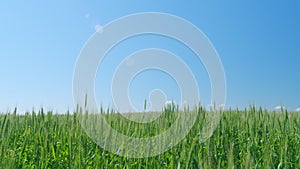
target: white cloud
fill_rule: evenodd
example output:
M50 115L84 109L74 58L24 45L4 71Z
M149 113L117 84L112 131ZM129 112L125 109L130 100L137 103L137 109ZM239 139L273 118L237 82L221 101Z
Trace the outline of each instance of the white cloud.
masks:
M167 100L165 103L165 105L170 105L175 104L176 106L176 102L171 100Z
M98 33L102 33L103 31L103 27L101 25L97 24L96 26L95 24L95 31Z
M219 108L225 108L226 105L224 104L219 104Z
M207 107L212 108L219 108L224 109L226 107L231 107L229 105L221 104L220 104L217 106L213 104L208 104Z
M215 105L211 104L208 104L207 107L213 107Z
M277 110L285 109L285 106L275 106L274 109Z
M295 110L298 112L300 112L300 107Z

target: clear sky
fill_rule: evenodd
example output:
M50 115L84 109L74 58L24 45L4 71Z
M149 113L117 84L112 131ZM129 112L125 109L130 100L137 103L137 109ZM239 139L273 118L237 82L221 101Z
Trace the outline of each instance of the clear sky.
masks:
M95 29L123 16L139 12L161 12L179 16L191 22L204 32L216 48L224 67L227 83L227 105L243 107L253 104L259 105L271 109L276 106L283 105L289 109L294 110L300 107L300 51L300 2L295 0L280 1L272 0L261 1L257 0L247 1L218 1L214 0L206 1L142 0L118 1L114 0L100 1L93 0L85 1L81 0L47 1L18 1L13 0L0 2L0 111L5 112L12 109L16 106L21 110L29 110L42 107L62 112L73 108L72 91L72 85L73 73L78 55L84 44L95 31ZM200 89L200 95L204 104L208 104L210 97L209 81L202 65L185 56L187 52L175 42L165 40L161 37L149 36L132 38L130 43L121 44L108 54L98 71L96 85L97 99L103 104L107 103L99 100L107 98L109 104L108 80L114 69L122 59L122 55L126 56L136 50L151 47L164 48L180 55L196 74ZM164 74L153 71L137 76L130 88L130 96L138 107L141 106L150 89L157 88L163 88L170 99L178 99L178 88L172 79ZM153 83L158 78L162 84ZM113 52L117 52L117 58Z

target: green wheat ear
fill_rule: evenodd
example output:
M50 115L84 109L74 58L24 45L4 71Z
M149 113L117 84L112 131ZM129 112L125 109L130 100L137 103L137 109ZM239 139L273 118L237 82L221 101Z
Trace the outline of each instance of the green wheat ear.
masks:
M146 111L147 105L147 100L145 98L144 103L144 111Z
M87 107L87 93L85 96L85 103L84 104L86 109Z

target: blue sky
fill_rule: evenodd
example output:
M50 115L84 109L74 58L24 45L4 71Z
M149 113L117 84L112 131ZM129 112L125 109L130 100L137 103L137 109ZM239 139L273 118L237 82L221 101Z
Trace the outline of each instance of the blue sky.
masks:
M300 68L299 46L300 42L300 1L260 1L256 0L250 1L173 1L169 0L161 1L140 1L136 0L128 1L68 1L13 1L1 2L0 11L0 111L4 112L18 106L20 110L30 110L34 107L38 109L42 106L47 109L51 109L62 112L73 108L72 91L72 78L77 58L82 47L94 32L96 25L104 26L110 22L123 16L139 12L161 12L179 16L187 20L195 25L206 34L217 50L224 67L227 83L227 105L243 107L252 104L260 105L270 109L278 105L283 105L292 111L300 106ZM180 55L197 75L200 88L200 95L203 100L204 104L208 103L210 95L209 82L205 70L202 65L185 56L185 50L174 42L164 42L163 38L158 38L154 36L132 38L131 43L118 45L103 61L104 66L99 68L96 81L96 89L98 100L109 98L109 93L105 91L108 86L107 79L121 59L135 50L148 47L158 47L170 50ZM146 73L144 79L141 74L133 82L130 90L132 99L139 106L144 102L140 99L147 97L147 91L154 87L165 89L169 99L179 97L173 80L164 74L158 74L154 71L148 78ZM152 83L151 80L154 76L161 80L161 84ZM119 57L114 57L113 52L117 52Z

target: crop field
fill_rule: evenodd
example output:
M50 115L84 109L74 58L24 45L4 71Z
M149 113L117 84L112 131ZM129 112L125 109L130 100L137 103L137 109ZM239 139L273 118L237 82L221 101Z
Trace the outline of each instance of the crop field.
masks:
M208 112L200 107L192 111L197 111L198 116L195 124L185 139L178 144L167 151L155 157L141 158L132 158L122 157L106 151L99 146L84 132L78 118L81 112L58 114L41 110L20 115L17 112L17 110L0 115L0 168L168 168L172 169L177 168L300 168L300 114L295 112L288 112L284 110L280 112L269 112L263 109L251 106L248 110L227 110L223 112L220 122L213 134L208 140L202 142L200 130L204 120ZM126 121L119 114L111 112L105 113L107 121L118 131L129 136L140 137L149 137L163 131L172 125L178 111L172 107L164 110L162 117L148 124L140 124Z

